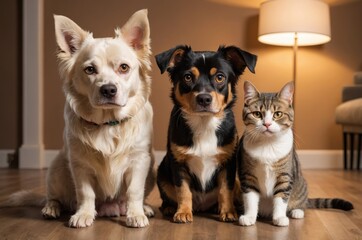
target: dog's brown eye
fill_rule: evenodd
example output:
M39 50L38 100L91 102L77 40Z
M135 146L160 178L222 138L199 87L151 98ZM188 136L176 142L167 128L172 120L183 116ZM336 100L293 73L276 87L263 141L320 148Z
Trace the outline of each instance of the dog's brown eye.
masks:
M89 66L84 69L84 70L86 74L91 75L96 73L96 68L92 66Z
M185 74L184 77L185 82L188 83L192 82L192 78L193 79L191 74Z
M278 119L282 117L283 116L283 112L279 111L278 111L274 113L273 116L275 119Z
M220 84L224 82L225 80L225 76L223 74L219 73L217 75L216 73L215 80L216 82Z
M129 66L126 64L121 64L119 68L119 72L122 73L127 73L129 70Z
M257 111L256 111L252 113L255 118L262 118L262 116L261 112Z

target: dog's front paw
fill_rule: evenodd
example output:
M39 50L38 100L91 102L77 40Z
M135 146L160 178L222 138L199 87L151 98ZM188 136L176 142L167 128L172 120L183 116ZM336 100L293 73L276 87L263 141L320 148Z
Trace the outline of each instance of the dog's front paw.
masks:
M150 218L150 217L154 217L155 214L151 206L147 205L144 205L143 208L146 216Z
M189 212L178 212L180 211L176 212L173 218L173 221L177 223L191 223L193 220L193 215L191 211Z
M239 224L243 226L250 226L255 224L256 222L256 217L247 215L241 215L239 218Z
M289 218L285 216L281 217L275 218L273 218L273 224L277 226L288 226L289 224Z
M126 222L127 226L132 227L140 228L141 227L145 227L149 225L149 221L146 215L140 215L136 216L128 216L126 220Z
M60 211L61 211L60 207L60 203L56 201L48 201L41 211L44 218L48 219L52 219L57 218L60 216Z
M91 226L94 220L95 216L93 213L93 215L88 213L80 213L78 212L72 216L71 217L69 221L69 226L72 227L79 228L86 227Z
M225 222L232 222L237 221L238 217L236 212L221 212L219 216L220 221Z

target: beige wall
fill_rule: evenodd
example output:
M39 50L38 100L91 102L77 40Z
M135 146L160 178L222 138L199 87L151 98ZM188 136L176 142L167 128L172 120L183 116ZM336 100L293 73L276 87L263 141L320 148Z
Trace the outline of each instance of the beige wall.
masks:
M44 125L45 149L59 149L62 145L63 113L64 99L58 74L55 53L56 46L54 37L53 14L67 15L85 29L93 32L95 37L112 36L114 27L122 25L135 10L148 7L151 27L152 49L155 54L179 44L189 44L196 50L216 50L220 44L234 44L259 56L255 75L247 73L241 78L252 81L260 90L275 91L292 78L292 50L288 48L269 46L258 43L256 39L258 9L232 7L203 0L187 0L179 1L157 0L130 1L112 0L102 1L46 0L45 4L44 89ZM334 122L334 109L340 103L342 86L351 84L353 73L362 70L362 30L360 24L362 20L362 1L331 7L332 33L332 41L322 46L300 48L298 52L298 62L296 98L296 125L298 148L303 149L341 149L341 130ZM153 58L153 91L151 99L154 109L155 150L165 150L167 129L171 102L169 98L170 84L166 75L161 76ZM235 112L238 128L242 132L241 112L242 108L242 81L238 87L239 98L235 107ZM3 144L8 142L6 136L0 134L0 149L5 148ZM2 99L9 99L11 95L1 87ZM17 76L1 80L7 83ZM6 108L1 104L1 110Z
M55 149L61 146L63 125L62 110L64 98L61 91L61 82L58 77L54 52L55 44L52 14L61 14L69 17L79 24L82 28L92 31L95 37L113 36L113 29L117 26L121 26L130 16L135 11L142 8L148 8L151 28L152 48L153 53L156 54L173 47L178 44L189 44L196 50L216 50L220 44L232 44L243 47L245 43L246 23L249 18L257 14L257 10L244 9L220 5L199 0L167 1L156 0L150 1L130 1L125 4L120 0L106 1L108 5L100 1L87 1L86 5L79 1L67 0L60 1L48 0L45 3L45 55L45 87L46 91L45 96L45 145L47 149ZM169 114L171 110L170 91L170 83L166 74L161 76L152 56L153 73L152 71L153 84L151 100L154 108L154 115L155 149L160 150L165 149Z

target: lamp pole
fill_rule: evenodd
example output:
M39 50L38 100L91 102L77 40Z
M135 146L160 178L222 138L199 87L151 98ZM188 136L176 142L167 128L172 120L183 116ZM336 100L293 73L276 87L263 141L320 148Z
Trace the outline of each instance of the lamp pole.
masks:
M295 107L296 91L296 83L297 61L298 42L298 34L296 31L294 34L293 57L293 76L294 90L293 103L293 107Z

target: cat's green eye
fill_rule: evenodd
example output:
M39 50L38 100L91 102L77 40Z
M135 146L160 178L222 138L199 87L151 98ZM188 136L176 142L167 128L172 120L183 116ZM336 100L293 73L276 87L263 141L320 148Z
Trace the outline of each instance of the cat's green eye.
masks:
M252 113L255 118L262 118L262 113L258 111L256 111Z
M278 111L274 113L273 116L274 119L278 119L282 117L283 116L283 112Z

